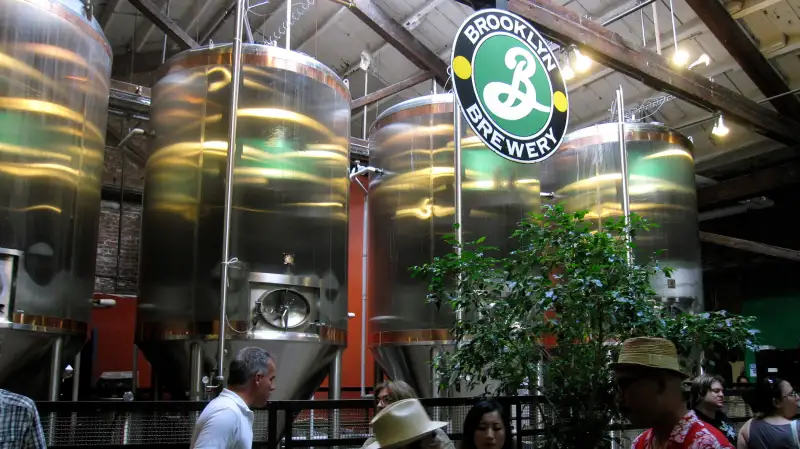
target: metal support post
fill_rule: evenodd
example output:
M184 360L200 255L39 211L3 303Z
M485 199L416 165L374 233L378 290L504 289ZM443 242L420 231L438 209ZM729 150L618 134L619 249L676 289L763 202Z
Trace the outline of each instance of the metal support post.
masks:
M203 401L205 386L202 382L203 372L203 357L202 348L199 343L191 343L190 350L190 367L191 371L190 376L190 396L189 400L194 401Z
M658 20L658 10L657 3L653 3L652 7L653 15L654 29L654 33L656 45L656 51L658 55L661 55L662 51L661 47L660 28Z
M61 336L54 341L51 354L51 359L48 394L48 401L58 401L59 399L62 376L63 339Z
M341 400L342 382L343 356L343 348L337 350L335 357L331 364L329 376L329 399L334 400ZM340 417L341 410L337 408L333 411L332 436L335 440L340 438L341 416Z
M225 338L227 322L227 309L229 265L230 261L230 243L232 204L236 147L237 118L242 66L242 42L243 26L246 10L246 0L237 0L235 30L233 40L231 94L229 111L227 164L226 171L223 225L223 238L221 276L221 290L219 317L219 341L218 350L217 385L220 390L225 387L224 363L225 355Z
M138 380L139 370L138 365L139 353L138 346L134 343L133 347L132 374L132 388L131 392L135 398L137 393L138 387Z
M81 364L81 352L78 352L74 359L73 364L72 402L77 402L79 399L80 386Z

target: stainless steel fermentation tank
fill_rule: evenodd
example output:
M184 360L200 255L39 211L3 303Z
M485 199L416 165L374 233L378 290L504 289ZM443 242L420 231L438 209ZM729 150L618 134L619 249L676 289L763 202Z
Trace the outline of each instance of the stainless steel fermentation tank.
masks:
M455 313L445 303L439 308L426 302L427 280L411 278L409 267L426 263L453 250L442 238L452 232L456 217L456 197L454 151L454 119L452 94L441 94L409 100L390 108L380 115L372 126L370 141L370 165L383 170L384 175L372 175L369 196L369 289L368 298L370 350L391 379L401 379L411 383L422 397L436 396L431 360L437 352L452 347L449 331L454 323ZM461 226L464 242L486 236L486 244L505 250L509 248L509 237L519 221L530 212L538 212L540 205L539 164L519 164L503 158L484 146L462 120L462 151ZM442 394L458 395L451 391Z
M693 145L684 135L658 124L626 123L625 138L628 158L630 211L659 226L646 232L638 232L635 239L635 260L639 263L647 263L656 251L663 251L657 258L661 265L675 269L671 279L666 279L663 274L651 278L652 287L665 306L674 307L686 312L697 312L703 309L702 274L693 152ZM622 182L618 123L609 123L578 130L566 136L559 150L542 164L542 190L556 193L556 201L565 202L568 211L588 210L588 217L599 230L608 219L622 217Z
M111 49L98 24L80 0L0 0L0 175L0 386L42 400L56 393L62 370L83 345L90 316L93 285L111 61ZM54 374L48 395L48 376Z
M273 399L307 399L318 388L338 350L346 344L347 313L346 260L350 108L350 94L344 83L328 68L306 56L272 46L245 44L238 111L230 245L232 260L222 261L224 196L231 83L232 45L186 51L167 61L153 90L151 120L155 129L154 151L147 162L142 225L141 259L136 340L164 386L177 397L203 398L203 378L215 379L220 326L226 326L226 365L242 347L260 346L278 358L277 384ZM230 262L230 281L226 321L219 322L221 262Z

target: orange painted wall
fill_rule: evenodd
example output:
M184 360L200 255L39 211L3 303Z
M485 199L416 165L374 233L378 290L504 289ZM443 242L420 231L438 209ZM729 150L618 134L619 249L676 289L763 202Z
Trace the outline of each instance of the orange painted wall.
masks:
M361 298L362 268L363 215L364 190L354 182L350 185L349 214L348 253L348 311L356 315L348 321L347 348L343 355L342 387L361 387L360 374L361 364L360 360L361 340L361 324L362 302ZM371 387L374 377L374 360L371 353L367 350L366 363L366 379L367 387ZM360 393L348 392L342 392L342 399L356 398L360 397ZM314 396L320 399L324 399L328 395L324 392ZM327 388L328 384L327 378L322 386ZM366 184L366 177L362 181Z
M91 319L91 327L97 331L96 353L92 371L93 380L97 380L102 372L113 371L132 371L133 347L137 305L137 298L100 294L95 294L94 298L111 298L116 300L116 306L109 308L93 308ZM139 352L139 387L144 388L150 388L151 368L142 352Z

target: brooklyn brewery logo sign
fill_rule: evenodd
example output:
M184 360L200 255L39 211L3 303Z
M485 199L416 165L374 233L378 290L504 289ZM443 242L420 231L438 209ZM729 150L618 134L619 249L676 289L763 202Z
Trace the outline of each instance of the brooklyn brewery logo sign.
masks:
M568 120L568 100L566 86L562 78L557 59L539 33L524 19L512 13L496 9L486 9L475 13L464 22L458 32L453 46L452 65L455 93L473 131L490 148L503 157L521 163L536 163L548 158L557 150L565 134Z

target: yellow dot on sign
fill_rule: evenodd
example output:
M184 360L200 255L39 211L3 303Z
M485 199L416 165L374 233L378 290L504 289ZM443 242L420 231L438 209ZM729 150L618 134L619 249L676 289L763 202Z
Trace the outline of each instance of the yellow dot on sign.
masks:
M465 80L471 78L471 71L472 71L470 62L466 58L462 56L457 56L453 61L453 68L455 75L461 79Z
M560 91L556 91L553 96L553 100L555 108L560 112L565 112L568 107L568 101L566 95Z

